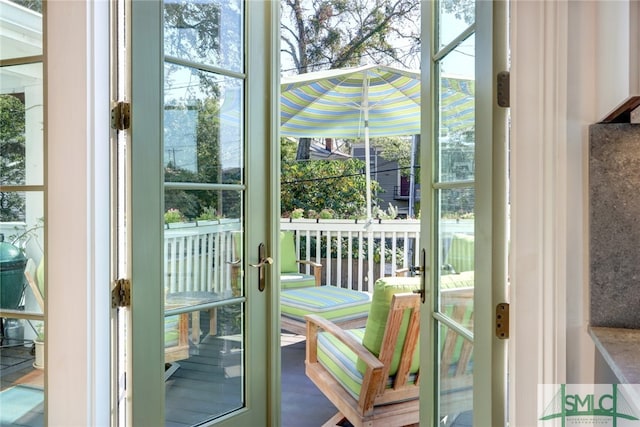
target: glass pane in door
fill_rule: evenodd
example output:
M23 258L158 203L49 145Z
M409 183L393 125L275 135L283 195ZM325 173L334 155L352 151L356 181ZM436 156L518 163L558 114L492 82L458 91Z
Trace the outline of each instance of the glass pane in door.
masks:
M195 425L222 416L245 406L245 325L246 299L243 276L244 184L244 76L238 73L244 68L241 61L242 3L235 1L166 1L164 7L165 29L164 96L164 258L163 263L164 277L165 415L167 424Z
M472 426L472 420L471 409L473 405L473 343L468 339L467 334L441 323L440 330L439 350L441 362L439 372L439 419L443 420L443 425L453 425ZM451 308L450 314L454 316L472 312L472 307L467 306L466 311L458 306Z
M435 316L439 324L438 383L439 389L438 418L448 425L455 421L471 425L473 406L474 301L475 281L475 259L474 254L475 238L475 152L476 148L475 127L475 35L468 30L475 19L475 8L472 2L440 2L439 7L438 46L443 49L438 54L435 66L438 84L437 93L437 125L436 130L437 182L436 186L438 217L438 255L440 270Z
M455 39L468 27L475 22L475 1L446 0L438 2L438 31L439 49L450 43Z
M45 355L45 248L44 232L46 204L44 132L45 126L43 47L43 19L42 2L3 1L0 5L0 117L0 398L0 425L45 425L45 373L48 368Z
M242 58L243 35L242 12L243 5L240 0L164 0L164 52L166 56L173 57L185 61L204 64L241 73L244 69Z
M441 273L439 279L437 309L439 324L440 360L439 381L440 388L439 413L440 417L456 417L463 413L472 411L473 405L472 393L473 385L473 360L471 356L473 351L475 270L474 245L474 194L473 187L440 189L439 206L440 206L439 239Z

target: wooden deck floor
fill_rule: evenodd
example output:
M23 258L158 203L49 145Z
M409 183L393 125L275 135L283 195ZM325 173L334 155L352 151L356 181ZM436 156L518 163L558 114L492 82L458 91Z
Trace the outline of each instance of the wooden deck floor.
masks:
M190 358L176 362L179 366L166 381L166 427L192 426L241 406L241 378L239 374L239 365L241 354L234 343L234 339L227 340L209 335L202 342L198 349L192 349ZM282 427L314 427L320 425L334 414L335 410L331 404L304 375L304 342L301 337L283 333L282 360ZM30 347L17 346L0 348L0 389L5 390L19 384L43 388L43 371L33 368L34 356L30 354ZM8 423L0 422L0 426L10 426L38 427L43 426L43 405L38 405L18 419ZM3 407L0 394L0 413Z
M222 414L240 406L241 381L238 366L241 354L234 345L233 340L209 336L203 340L198 349L193 349L189 358L178 362L179 368L166 380L166 427L189 426L200 423L213 416ZM282 334L282 427L316 427L322 424L335 414L335 408L318 390L304 374L304 342L301 337L289 334ZM18 347L0 348L0 389L4 390L16 384L25 384L36 387L42 387L43 381L42 371L33 368L33 358L28 347ZM3 423L0 416L0 426L35 427L43 427L43 405L37 405L18 419ZM451 426L460 427L471 426L470 412L457 419ZM0 393L0 415L3 412L2 396Z

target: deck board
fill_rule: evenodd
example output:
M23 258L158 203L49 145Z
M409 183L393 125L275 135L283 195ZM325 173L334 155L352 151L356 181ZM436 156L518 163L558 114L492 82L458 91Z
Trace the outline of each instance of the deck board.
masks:
M240 393L241 377L228 375L240 358L239 354L228 356L226 352L219 356L224 344L222 338L209 336L205 338L200 346L192 349L194 353L189 358L177 362L180 366L166 382L166 427L185 427L199 423L213 414L219 414L241 406ZM301 337L283 333L282 341L282 427L318 427L334 415L335 409L306 376L304 372L304 360L305 344ZM0 349L0 381L3 389L16 383L42 383L43 372L32 367L33 357L29 353L29 347L16 349ZM26 415L14 426L23 427L40 427L44 425L42 408Z

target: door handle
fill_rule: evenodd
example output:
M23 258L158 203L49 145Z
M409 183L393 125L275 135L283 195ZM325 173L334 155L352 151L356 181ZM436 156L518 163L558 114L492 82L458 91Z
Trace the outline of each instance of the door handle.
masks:
M266 251L264 243L260 243L258 247L258 256L259 262L256 264L250 264L250 266L254 267L259 269L259 281L258 288L260 292L263 292L266 286L266 279L264 269L265 265L269 265L273 264L273 260L271 257L267 257L265 253Z
M426 249L422 249L420 257L420 266L414 266L410 267L410 271L415 274L419 274L420 280L420 288L412 292L420 295L421 301L424 305L426 298Z

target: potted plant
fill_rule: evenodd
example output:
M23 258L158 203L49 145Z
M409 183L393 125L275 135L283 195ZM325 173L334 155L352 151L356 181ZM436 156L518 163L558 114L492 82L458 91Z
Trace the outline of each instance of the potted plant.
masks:
M45 341L44 326L41 322L36 328L36 338L34 339L35 359L33 364L34 368L39 369L44 369L45 365L44 359L45 345Z

